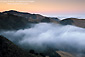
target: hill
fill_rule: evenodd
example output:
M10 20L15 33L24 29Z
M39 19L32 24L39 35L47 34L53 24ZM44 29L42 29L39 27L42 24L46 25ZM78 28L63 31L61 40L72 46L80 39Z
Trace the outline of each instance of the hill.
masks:
M31 22L33 24L34 23L47 22L53 22L58 23L56 22L60 20L57 18L46 17L38 14L32 14L23 12L19 12L14 10L9 10L11 11L5 11L0 13L0 29L3 30L14 30L27 28L25 27L28 26L30 27Z
M85 28L85 19L81 19L73 18L68 18L63 20L62 21L61 19L60 24L65 25L72 25L80 27Z
M7 39L5 37L1 36L0 37L0 57L43 57L41 56L37 56L35 55L24 51L20 48Z

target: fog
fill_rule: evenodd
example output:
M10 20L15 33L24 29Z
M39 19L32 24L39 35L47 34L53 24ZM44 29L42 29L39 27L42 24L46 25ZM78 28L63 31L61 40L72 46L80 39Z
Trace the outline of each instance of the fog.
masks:
M83 28L78 27L69 25L65 25L65 26L57 24L49 23L40 23L38 24L33 24L31 28L21 29L17 31L5 31L1 32L1 35L3 35L16 44L22 48L23 48L27 50L32 49L36 50L40 51L38 50L43 50L43 51L47 49L48 47L51 48L62 50L72 52L80 52L84 51L85 45L85 29Z

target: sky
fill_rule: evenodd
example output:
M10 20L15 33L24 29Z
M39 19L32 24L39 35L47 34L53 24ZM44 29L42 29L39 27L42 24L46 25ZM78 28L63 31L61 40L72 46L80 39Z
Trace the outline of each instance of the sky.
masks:
M85 0L0 0L0 11L3 12L1 11L15 10L25 12L33 13L37 13L49 16L56 16L58 13L58 15L61 14L85 14L85 5L84 7L85 3Z

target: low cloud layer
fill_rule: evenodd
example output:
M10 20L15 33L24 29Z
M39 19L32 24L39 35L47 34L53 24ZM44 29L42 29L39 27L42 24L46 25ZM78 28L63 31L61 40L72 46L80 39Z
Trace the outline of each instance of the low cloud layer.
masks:
M30 28L22 30L23 29L16 31L7 31L0 33L16 44L23 48L27 50L28 48L28 50L31 49L40 50L38 49L42 50L45 50L47 47L61 50L65 50L70 52L75 51L79 52L84 51L85 45L85 29L84 28L80 28L75 26L68 25L64 26L57 24L58 25L51 23L38 23L40 24L36 24Z

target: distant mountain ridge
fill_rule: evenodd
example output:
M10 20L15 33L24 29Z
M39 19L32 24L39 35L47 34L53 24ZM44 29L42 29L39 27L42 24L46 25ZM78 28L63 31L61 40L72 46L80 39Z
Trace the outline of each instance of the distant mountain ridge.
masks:
M33 14L24 12L14 11L16 10L11 10L9 11L5 11L1 13L7 14L7 13L11 14L22 17L30 19L45 19L46 17L47 16L43 16L39 14ZM52 17L54 18L51 17L47 17L50 19L55 19L59 21L59 19L57 18Z
M68 18L63 20L62 21L61 19L60 24L67 25L72 25L77 26L83 28L85 28L85 19L81 19L73 18Z
M9 10L11 11L6 11L1 13L8 14L9 13L10 14L22 17L26 18L30 18L31 17L33 19L40 19L45 17L38 14L34 14L22 12L20 12L13 10ZM38 16L40 17L37 17Z
M43 23L41 22L49 23L53 23L65 25L72 25L80 27L85 28L85 24L84 26L85 22L85 19L69 18L67 18L63 20L59 20L58 18L53 17L49 17L43 16L39 14L34 14L23 12L21 12L13 10L9 10L9 11L0 12L0 30L15 30L27 28L27 26L30 27L31 22L32 24L35 23Z
M15 29L20 29L24 28L28 25L30 28L30 23L34 23L47 22L53 22L58 23L56 22L60 20L57 18L53 18L47 17L37 14L33 14L21 12L16 11L12 10L9 11L5 11L0 13L0 29L12 29L10 30Z

